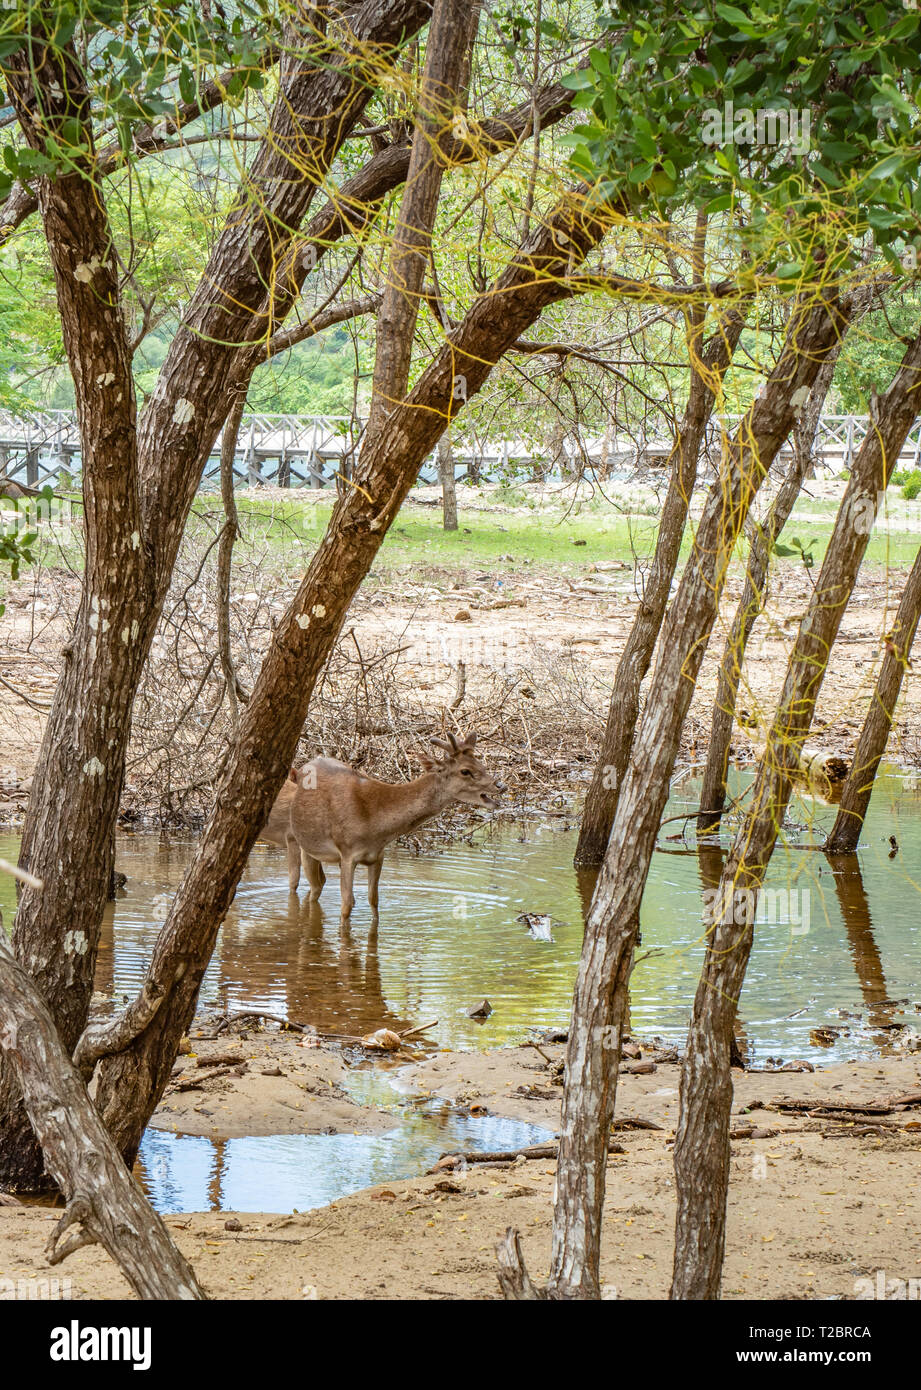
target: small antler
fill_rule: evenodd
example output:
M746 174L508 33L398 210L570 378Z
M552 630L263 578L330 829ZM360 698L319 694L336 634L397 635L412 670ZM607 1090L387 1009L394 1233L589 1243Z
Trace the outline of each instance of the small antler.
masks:
M450 730L447 735L449 742L434 737L430 740L433 745L443 749L453 755L462 751L471 749L475 746L477 739L476 733L472 732L459 742L456 736Z

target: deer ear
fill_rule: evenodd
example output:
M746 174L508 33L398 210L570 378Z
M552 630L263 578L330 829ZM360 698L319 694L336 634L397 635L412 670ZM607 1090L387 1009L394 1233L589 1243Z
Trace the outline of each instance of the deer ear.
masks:
M432 758L426 753L420 751L415 754L424 771L432 771L438 764L437 760Z
M476 732L470 732L460 745L461 748L465 748L472 749L475 745L477 740L477 736Z
M292 766L289 769L287 780L297 785L299 785L298 771Z

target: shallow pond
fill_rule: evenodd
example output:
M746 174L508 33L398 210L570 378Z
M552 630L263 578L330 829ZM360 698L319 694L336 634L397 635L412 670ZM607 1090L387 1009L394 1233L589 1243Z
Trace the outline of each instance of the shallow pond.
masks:
M469 843L435 844L422 855L395 847L386 859L382 880L380 926L374 939L360 870L351 932L340 937L337 873L330 872L320 908L288 896L283 850L261 843L255 846L202 987L205 1010L261 1009L333 1032L360 1034L385 1025L398 1030L437 1017L431 1040L446 1048L485 1048L520 1040L530 1029L567 1024L590 881L571 869L576 824L557 816L506 826L477 824ZM913 1004L921 998L921 796L891 773L877 787L860 854L831 864L822 854L782 846L773 858L741 1007L740 1040L754 1063L770 1056L840 1059L886 1043L887 1024L920 1021ZM632 983L631 1022L635 1034L682 1038L701 963L701 889L717 882L719 856L663 837L683 824L666 826L650 872L642 913L643 943ZM129 878L122 897L106 911L96 988L120 1001L139 987L167 902L195 851L192 838L120 833L116 865ZM790 819L810 828L790 831L787 838L801 844L834 817L834 809L805 796L791 802ZM553 916L553 941L535 940L516 917L525 911ZM812 1029L830 1026L843 1029L831 1047L820 1049L809 1041ZM673 795L669 816L695 804L692 781ZM483 1022L466 1017L466 1009L486 997L494 1012ZM0 878L0 905L11 918L12 885ZM15 858L15 838L0 836L0 856ZM906 1000L903 1008L877 1008L885 1000ZM890 859L889 835L898 839L899 852Z
M577 826L562 817L536 817L510 826L475 822L469 840L430 845L423 856L395 847L384 865L379 932L373 936L361 876L350 934L338 933L338 875L330 873L320 909L288 896L283 851L262 843L255 847L203 984L201 1003L206 1010L260 1009L329 1031L356 1035L384 1026L399 1030L437 1017L428 1040L446 1048L485 1048L519 1041L533 1029L567 1024L590 880L570 867ZM835 809L804 795L791 802L787 840L772 860L740 1013L739 1041L750 1063L804 1057L824 1063L899 1044L919 1022L921 941L921 798L909 780L891 772L878 783L860 854L834 863L804 846L829 827ZM224 1141L148 1130L139 1162L145 1185L158 1209L292 1210L321 1205L367 1185L420 1173L447 1148L512 1148L547 1137L533 1126L491 1117L470 1118L441 1104L398 1097L380 1071L358 1068L351 1073L355 1097L394 1108L394 1130L375 1136L277 1136ZM701 893L719 878L720 852L697 852L677 821L665 827L652 866L642 910L643 943L632 983L631 1030L682 1040L702 958ZM138 989L167 904L195 851L194 839L167 835L120 833L116 866L128 876L127 889L106 912L96 987L120 1003ZM515 917L525 912L551 915L553 941L535 940ZM695 806L695 784L688 779L671 797L670 817ZM471 1020L465 1010L486 997L494 1010L484 1022ZM0 903L9 922L13 903L9 882L0 878ZM0 857L15 858L16 839L0 836ZM890 835L900 846L891 858Z

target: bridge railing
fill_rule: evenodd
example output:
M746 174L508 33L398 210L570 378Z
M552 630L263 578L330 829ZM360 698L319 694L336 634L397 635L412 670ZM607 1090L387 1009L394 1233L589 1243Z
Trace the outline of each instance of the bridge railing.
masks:
M360 453L365 420L354 417L255 413L244 415L238 435L234 464L235 485L328 486L339 476L348 475ZM486 480L493 474L506 477L513 466L546 467L554 452L571 472L578 472L585 462L626 476L637 468L664 465L672 449L671 439L571 433L551 450L538 440L517 438L482 440L469 433L459 434L452 444L456 470L462 473L472 468ZM0 409L0 474L33 487L50 483L56 487L79 477L81 444L75 415L64 410L38 410L25 414ZM850 467L870 424L869 416L828 414L820 417L813 451L818 464L834 472ZM726 416L710 422L705 447L711 465L717 460L727 432L731 433L742 417ZM921 467L921 417L910 431L898 463L903 467ZM218 485L221 441L218 437L203 470L203 487ZM421 476L428 481L437 477L433 455L422 465ZM788 440L780 455L787 458L792 447Z

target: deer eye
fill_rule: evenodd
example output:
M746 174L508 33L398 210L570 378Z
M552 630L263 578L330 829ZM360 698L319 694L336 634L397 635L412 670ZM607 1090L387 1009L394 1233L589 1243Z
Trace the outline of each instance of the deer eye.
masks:
M471 771L467 769L462 769L460 774L469 777L473 775Z

